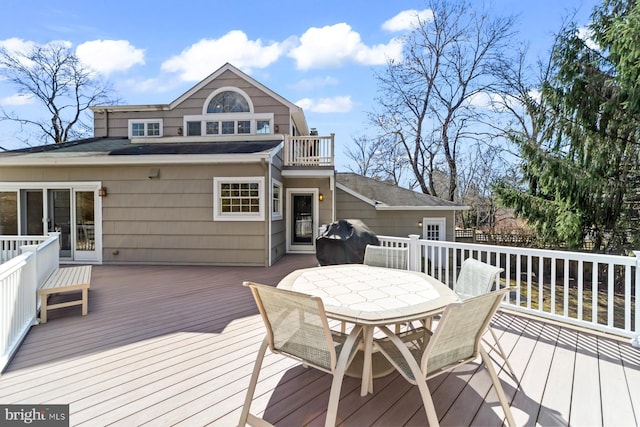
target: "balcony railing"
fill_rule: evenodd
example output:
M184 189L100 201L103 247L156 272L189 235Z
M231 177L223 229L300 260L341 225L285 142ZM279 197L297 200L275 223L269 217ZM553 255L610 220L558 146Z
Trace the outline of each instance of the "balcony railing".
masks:
M286 136L284 144L284 166L290 166L327 167L334 167L334 133L328 136Z
M421 240L416 234L405 238L378 236L383 246L409 247L409 269L424 272L435 277L453 288L462 262L471 257L505 269L499 280L500 286L510 285L514 288L502 305L510 309L630 338L633 347L640 347L640 314L637 310L638 294L640 290L640 251L634 251L635 256L622 256L475 244L443 241Z

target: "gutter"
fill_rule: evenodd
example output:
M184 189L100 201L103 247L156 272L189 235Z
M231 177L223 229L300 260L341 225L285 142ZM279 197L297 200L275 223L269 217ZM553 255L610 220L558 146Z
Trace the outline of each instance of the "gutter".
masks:
M159 164L165 165L178 164L210 164L214 163L219 164L257 163L263 161L268 161L270 157L270 152L264 153L215 155L195 154L177 155L173 154L167 155L111 155L94 156L88 157L85 153L81 153L86 156L66 157L33 157L21 156L0 158L0 167L56 166L91 166L114 165L136 165Z

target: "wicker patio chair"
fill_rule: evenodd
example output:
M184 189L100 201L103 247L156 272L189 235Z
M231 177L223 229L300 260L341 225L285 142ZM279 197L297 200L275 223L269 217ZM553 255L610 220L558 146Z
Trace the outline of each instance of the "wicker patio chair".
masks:
M367 245L365 249L364 261L363 263L367 265L400 269L408 269L408 248L401 248L387 247L372 245Z
M375 340L375 344L383 354L410 383L418 386L423 402L430 427L439 426L438 419L427 382L430 378L449 371L459 365L474 361L479 354L491 377L507 421L510 426L516 425L499 379L488 355L481 344L481 339L508 288L505 288L447 306L435 331L432 332L426 328L419 328L396 335L386 327L379 327L387 336Z
M348 335L333 331L329 327L322 300L318 297L250 282L244 282L251 290L267 330L266 336L259 350L241 414L239 425L265 426L271 424L249 413L267 346L272 352L301 361L304 365L313 367L333 375L333 379L330 393L325 426L335 426L341 386L345 372L355 356L361 337L361 326L355 326Z
M457 279L455 285L454 290L462 300L484 294L491 291L496 283L496 279L505 269L496 267L469 257L463 262ZM485 338L483 340L494 352L498 356L504 360L509 371L514 378L516 378L514 371L503 349L493 328L488 328L492 338L492 342Z

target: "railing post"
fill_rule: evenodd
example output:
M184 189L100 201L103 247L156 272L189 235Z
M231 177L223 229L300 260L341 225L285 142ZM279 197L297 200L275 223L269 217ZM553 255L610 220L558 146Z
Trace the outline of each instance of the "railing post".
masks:
M636 258L635 281L635 311L634 309L635 323L634 334L631 340L631 344L633 347L640 348L640 312L638 309L638 293L640 290L640 251L633 251Z
M334 166L335 166L335 155L334 150L335 142L334 144L335 137L335 133L331 133L330 135L330 139L331 161L331 165Z
M415 234L408 235L409 239L408 245L409 255L409 261L408 266L410 271L421 271L421 258L420 247L418 243L419 235Z

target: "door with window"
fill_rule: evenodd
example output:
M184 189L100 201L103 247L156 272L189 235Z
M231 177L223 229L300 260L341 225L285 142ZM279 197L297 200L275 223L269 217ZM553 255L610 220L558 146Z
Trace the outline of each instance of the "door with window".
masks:
M101 223L98 217L100 210L96 208L99 202L97 185L84 185L78 184L70 186L64 184L49 188L36 188L36 183L13 184L14 188L0 188L0 235L45 235L49 232L59 232L60 255L62 259L74 261L101 261L101 247L100 230L95 228Z
M422 238L426 240L441 241L446 240L446 218L423 218L423 234ZM436 269L441 269L446 267L445 261L446 259L446 248L440 248L437 246L426 245L424 257L431 264L427 267L432 267Z
M313 253L315 250L315 243L318 213L318 189L287 189L287 250L290 252L296 252Z

